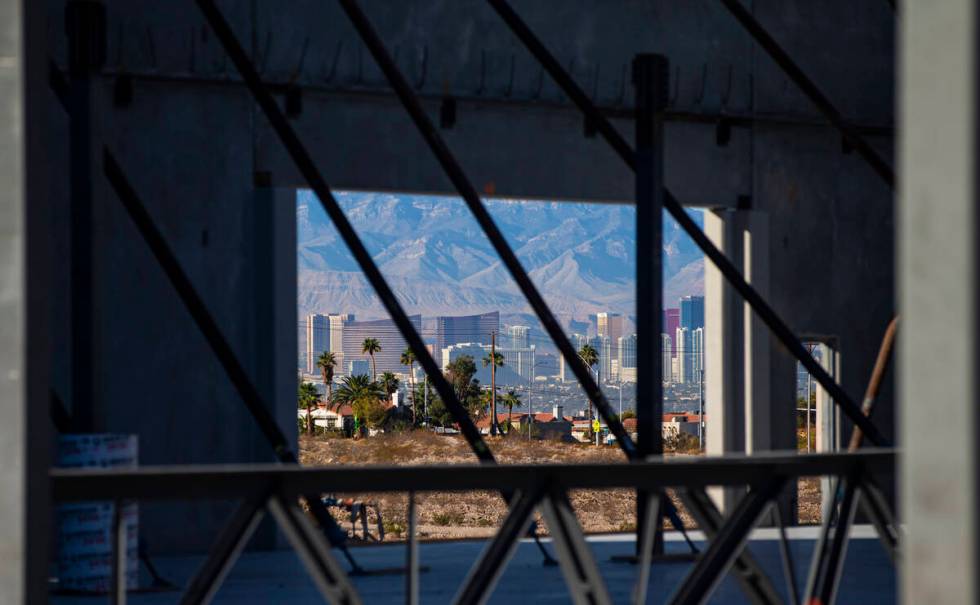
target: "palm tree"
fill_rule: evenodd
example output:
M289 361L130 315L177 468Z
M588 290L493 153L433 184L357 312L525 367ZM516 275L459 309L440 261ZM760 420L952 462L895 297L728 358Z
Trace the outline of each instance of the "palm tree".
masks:
M384 372L378 382L382 390L387 396L390 404L391 402L391 397L399 389L399 379L391 372Z
M374 338L365 338L362 344L362 353L367 354L371 357L372 367L372 380L376 380L375 353L381 352L381 346L378 340Z
M400 360L400 364L409 366L409 386L412 396L412 417L413 426L416 422L416 413L414 379L414 368L415 356L411 348L406 348L401 355Z
M355 415L355 422L360 417L367 422L373 423L373 419L379 415L383 415L384 410L380 403L384 398L385 394L378 382L372 381L367 375L356 375L344 377L334 397L337 406L349 405L353 408Z
M324 351L319 356L316 363L321 370L322 375L327 391L327 404L330 405L332 398L332 384L334 376L334 369L336 365L336 361L335 354L330 351Z
M598 353L594 347L589 344L583 344L578 353L579 356L586 364L590 369L598 363L599 359ZM589 398L588 410L589 432L591 432L591 422L593 417L592 402Z
M312 408L318 404L320 397L316 388L312 383L304 382L299 385L298 392L298 404L300 408L305 407L306 413L307 433L313 435Z
M507 428L508 435L512 427L512 411L515 406L519 406L521 402L519 396L516 395L515 391L511 388L502 398L502 402L508 409L508 419L507 423L508 429Z
M491 418L490 435L497 435L500 431L497 421L496 408L495 377L495 368L504 366L504 356L496 351L487 354L483 359L483 367L491 366Z

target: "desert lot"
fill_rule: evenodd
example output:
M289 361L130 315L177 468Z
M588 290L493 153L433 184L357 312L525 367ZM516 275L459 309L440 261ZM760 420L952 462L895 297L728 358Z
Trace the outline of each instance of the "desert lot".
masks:
M473 464L475 458L463 438L416 431L355 440L340 438L303 436L300 440L301 464L313 466ZM416 495L419 538L433 540L489 537L493 534L506 513L505 503L497 492L455 492ZM545 464L603 462L626 462L623 453L613 446L596 447L584 444L521 439L516 437L489 439L492 451L500 464ZM571 500L581 524L587 533L635 531L635 494L630 490L578 490L571 493ZM382 515L386 541L405 539L407 493L369 493L363 494L335 494L378 505ZM800 523L819 523L819 481L813 477L800 480ZM334 514L344 527L350 528L349 516L335 508ZM686 527L695 527L694 523L675 499ZM369 516L372 535L378 535L373 510ZM547 533L543 522L538 531Z

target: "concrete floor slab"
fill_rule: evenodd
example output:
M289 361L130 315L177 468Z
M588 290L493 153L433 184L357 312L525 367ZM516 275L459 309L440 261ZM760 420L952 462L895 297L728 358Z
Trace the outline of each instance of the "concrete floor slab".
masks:
M274 603L304 604L321 602L319 596L295 554L289 551L247 552L239 560L217 595L214 603L243 605ZM855 530L848 549L838 602L868 605L896 603L896 573L870 527L858 526ZM490 603L565 603L570 600L558 567L542 567L540 553L531 541L522 542L497 586ZM421 575L421 603L445 603L450 601L484 546L484 541L426 543L420 544L420 562L430 569ZM589 541L614 601L627 604L636 576L636 566L611 561L612 556L633 553L633 535L591 536ZM357 576L353 581L366 603L404 603L405 575ZM764 528L754 531L749 547L770 575L778 589L786 595L786 582L782 575L776 531ZM648 603L663 603L669 598L690 567L691 563L657 563L651 570ZM352 552L361 565L369 569L388 568L404 565L405 551L403 544L356 547ZM804 583L817 528L792 528L790 532L792 553L800 586ZM201 557L165 557L155 561L161 572L171 580L183 584L201 562ZM720 585L710 603L746 603L737 583L729 575ZM177 592L130 594L129 602L138 605L153 605L176 602ZM57 596L52 601L60 605L82 605L100 602L97 598ZM667 552L683 552L687 548L677 535L668 532ZM702 537L695 532L698 544L703 545Z

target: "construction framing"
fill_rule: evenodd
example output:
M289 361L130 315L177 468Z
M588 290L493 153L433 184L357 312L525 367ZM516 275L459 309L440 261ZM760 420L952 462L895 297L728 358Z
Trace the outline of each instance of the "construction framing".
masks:
M272 515L304 562L325 599L335 602L359 603L352 584L329 550L343 543L331 538L334 522L316 495L328 488L332 491L407 491L500 489L511 511L457 594L457 603L485 601L519 539L528 534L536 509L544 514L563 573L576 603L606 603L609 597L567 498L569 489L629 487L638 490L638 560L643 571L633 595L642 601L651 553L657 550L660 521L674 506L660 494L673 486L711 541L673 597L672 603L702 603L731 568L752 603L780 602L771 581L743 547L750 532L793 478L808 475L832 475L840 486L815 555L803 600L833 601L850 524L860 502L893 560L897 558L899 533L877 481L894 477L894 451L882 450L803 456L792 454L668 463L661 459L659 380L641 380L637 443L631 439L524 268L487 211L477 191L422 107L415 89L401 72L356 0L338 0L411 119L623 450L629 464L501 468L342 210L321 172L213 0L197 0L198 6L292 160L317 197L456 422L481 465L475 468L302 469L262 398L171 250L111 149L93 146L90 129L89 78L100 63L98 37L106 35L104 10L95 2L70 2L69 35L74 35L68 80L52 63L50 84L71 117L73 221L73 293L90 290L88 260L86 208L91 202L92 148L101 150L104 174L280 460L281 466L148 468L131 471L51 470L52 493L57 501L101 499L232 498L243 500L184 596L184 603L208 602L264 513ZM629 144L505 0L486 0L507 25L636 176L638 247L637 303L640 376L659 376L660 269L661 213L665 208L785 347L802 364L873 446L888 446L887 440L862 409L805 350L798 337L689 217L678 200L663 185L663 123L667 116L668 65L665 56L641 55L634 60L636 147ZM894 179L889 167L736 0L720 0L890 187ZM704 491L707 485L742 485L750 488L726 520ZM84 366L74 373L76 401L85 402L89 387ZM414 536L409 539L409 596L418 583ZM315 529L296 504L302 496L321 529ZM797 600L796 580L788 573L789 593ZM125 601L124 585L116 583L116 602ZM80 296L82 317L89 298ZM76 351L73 360L85 359L84 351ZM783 548L784 568L791 568Z

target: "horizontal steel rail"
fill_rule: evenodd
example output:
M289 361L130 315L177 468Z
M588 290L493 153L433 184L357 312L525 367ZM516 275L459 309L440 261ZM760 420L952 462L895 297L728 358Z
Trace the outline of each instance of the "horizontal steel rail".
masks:
M859 453L826 453L801 455L791 452L744 456L711 457L680 461L657 458L616 464L536 465L468 465L401 467L376 466L350 467L306 467L268 464L232 465L188 465L148 467L133 469L52 469L50 473L52 496L57 501L111 500L117 498L174 500L244 498L273 483L280 494L290 496L321 491L327 486L333 492L417 492L515 489L526 490L545 483L566 489L659 488L675 486L742 485L754 483L764 476L798 477L803 476L862 474L886 475L894 472L895 449L866 449Z

